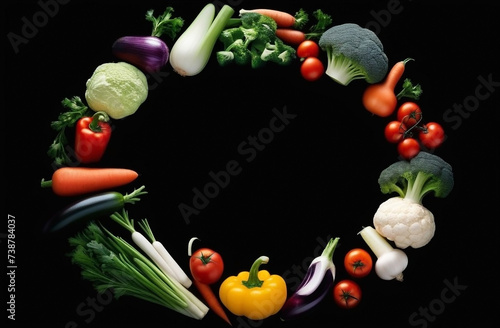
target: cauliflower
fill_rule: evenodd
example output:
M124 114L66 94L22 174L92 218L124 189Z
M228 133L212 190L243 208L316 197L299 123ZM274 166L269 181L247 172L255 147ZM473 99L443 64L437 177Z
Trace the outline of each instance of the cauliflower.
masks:
M90 108L95 111L102 111L106 113L113 119L120 119L135 113L139 107L146 99L148 95L148 85L146 76L139 69L132 65L124 62L106 63L98 66L91 77L86 83L86 88L85 97Z
M381 204L373 217L374 226L378 233L395 243L396 247L404 249L409 246L416 248L424 246L433 238L435 231L434 215L427 208L422 205L422 199L428 192L434 192L435 197L445 197L452 191L454 180L451 166L439 157L430 153L421 151L418 155L409 161L403 160L393 164L381 172L378 182L383 193L397 192L400 196L391 198Z

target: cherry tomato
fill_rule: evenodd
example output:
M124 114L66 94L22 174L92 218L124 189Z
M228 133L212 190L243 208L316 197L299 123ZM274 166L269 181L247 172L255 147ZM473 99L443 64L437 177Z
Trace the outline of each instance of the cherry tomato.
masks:
M365 250L361 248L354 248L347 252L344 259L344 265L347 272L349 274L353 277L357 278L361 278L367 276L371 271L373 266L373 262L371 257L369 253Z
M429 122L423 126L419 133L419 138L423 146L429 149L433 149L439 147L443 142L445 138L444 128L439 124L435 122Z
M397 148L399 155L405 159L408 160L416 156L420 151L420 145L418 141L416 139L412 138L406 138L404 139L398 143Z
M305 40L299 44L297 48L296 53L299 58L318 57L320 49L318 44L314 41L310 40Z
M349 279L345 279L340 281L334 286L333 291L333 295L335 303L340 307L346 309L350 309L356 307L360 303L362 294L360 286L355 282Z
M399 121L392 121L387 124L385 128L384 133L386 140L390 142L391 143L397 143L401 141L404 137L404 133L405 133L407 129L404 123L403 123Z
M321 60L316 57L307 57L302 63L300 69L301 74L303 78L309 81L315 81L319 79L324 73L325 69L323 64Z
M397 115L397 120L405 124L407 128L410 128L422 120L422 112L419 106L414 102L409 101L404 103L398 108Z
M224 264L222 258L220 254L208 248L201 248L192 254L190 258L190 270L193 278L200 282L204 284L212 284L216 282L221 278L224 268Z

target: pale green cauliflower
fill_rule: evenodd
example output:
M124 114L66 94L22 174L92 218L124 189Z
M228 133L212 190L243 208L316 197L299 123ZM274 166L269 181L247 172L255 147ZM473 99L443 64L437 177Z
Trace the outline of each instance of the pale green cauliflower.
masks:
M91 77L87 80L85 96L87 103L92 110L106 112L112 119L120 119L135 113L141 104L147 99L148 93L148 87L147 78L141 70L130 64L123 62L107 63L98 66Z

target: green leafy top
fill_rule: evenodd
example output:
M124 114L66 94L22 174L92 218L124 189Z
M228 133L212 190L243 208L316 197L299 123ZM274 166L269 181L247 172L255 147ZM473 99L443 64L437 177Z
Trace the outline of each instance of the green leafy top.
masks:
M158 37L162 36L164 34L168 35L171 39L175 39L176 36L183 26L184 22L183 18L177 17L172 17L174 10L172 7L167 7L164 13L158 17L154 17L153 14L154 11L152 9L147 11L146 16L146 20L153 22L152 34L150 35Z
M64 130L69 127L73 127L80 118L92 115L92 110L89 109L77 95L70 99L66 98L62 101L63 107L67 109L65 112L60 113L57 120L51 122L51 128L58 132L47 153L49 157L53 159L56 166L62 166L71 163L71 159L68 154L66 148L68 141Z

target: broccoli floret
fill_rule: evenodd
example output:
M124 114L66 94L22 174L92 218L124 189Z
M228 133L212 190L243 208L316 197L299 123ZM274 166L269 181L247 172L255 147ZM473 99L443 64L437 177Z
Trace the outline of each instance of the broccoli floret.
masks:
M264 61L268 61L276 63L280 65L288 65L296 58L296 54L295 49L290 46L285 44L277 37L273 43L267 43L265 48L261 54L261 59Z
M221 66L225 66L232 62L241 65L250 64L252 68L258 68L264 66L266 62L270 61L283 65L290 63L295 57L296 52L294 48L284 44L281 40L277 38L275 33L277 28L276 22L271 18L261 14L248 12L241 15L239 26L235 26L234 19L231 25L232 27L228 28L221 33L219 40L224 44L224 50L217 52L216 55L218 61Z
M242 65L247 65L250 61L250 52L247 48L245 43L244 43L243 39L238 39L231 44L223 51L218 51L216 54L216 58L218 62L221 66L226 66L234 62L235 64Z
M384 52L382 43L375 33L369 29L360 27L360 26L351 22L331 27L322 34L319 40L318 44L327 54L327 68L325 73L338 83L345 86L355 79L364 79L369 83L375 83L379 82L386 76L388 69L388 58Z
M394 163L382 171L378 180L382 193L387 194L392 192L396 192L403 198L409 199L417 203L421 204L424 196L432 191L436 197L444 198L449 195L454 185L454 179L451 165L446 162L440 157L424 151L420 151L418 155L414 157L409 161L403 160Z

